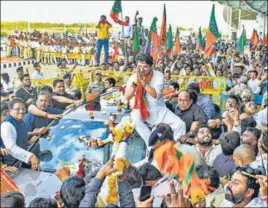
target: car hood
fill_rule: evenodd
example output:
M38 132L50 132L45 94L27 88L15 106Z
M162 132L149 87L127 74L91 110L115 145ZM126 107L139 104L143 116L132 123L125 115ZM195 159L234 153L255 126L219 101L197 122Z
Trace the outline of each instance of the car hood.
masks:
M37 171L29 170L31 169L20 168L17 174L12 175L13 180L14 180L18 187L20 192L25 196L26 204L26 208L32 200L38 197L49 197L53 198L58 190L59 192L61 187L62 183L56 176L55 174L45 172Z

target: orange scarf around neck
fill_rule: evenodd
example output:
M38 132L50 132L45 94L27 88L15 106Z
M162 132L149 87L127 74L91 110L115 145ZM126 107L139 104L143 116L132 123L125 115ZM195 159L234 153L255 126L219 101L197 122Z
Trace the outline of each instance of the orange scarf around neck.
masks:
M149 113L147 108L146 101L144 95L145 97L145 91L144 87L143 87L141 82L140 82L137 87L136 90L136 94L134 106L134 109L139 109L140 115L142 120L147 120L145 119L149 118ZM145 83L149 83L151 80L153 76L153 69L146 77L145 79Z

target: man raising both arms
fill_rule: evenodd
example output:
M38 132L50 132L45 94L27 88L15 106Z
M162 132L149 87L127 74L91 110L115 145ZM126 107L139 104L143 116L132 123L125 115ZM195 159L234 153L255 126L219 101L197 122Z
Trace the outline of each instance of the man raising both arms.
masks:
M178 117L174 114L166 107L162 93L164 81L164 77L162 73L158 71L153 70L152 66L153 64L153 59L150 55L146 54L139 54L136 59L138 64L137 67L137 73L135 73L129 78L126 89L125 96L128 101L131 100L131 104L133 104L133 110L131 114L132 118L134 122L135 128L139 134L145 141L147 145L151 132L148 126L152 126L161 123L165 123L169 125L173 131L175 140L186 133L186 127L184 122Z

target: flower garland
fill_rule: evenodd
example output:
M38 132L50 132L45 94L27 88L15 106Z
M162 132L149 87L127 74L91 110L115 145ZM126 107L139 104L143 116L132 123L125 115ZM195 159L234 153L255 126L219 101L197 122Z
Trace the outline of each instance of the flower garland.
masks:
M115 167L119 170L109 176L108 181L108 188L109 188L107 197L106 198L106 202L109 204L113 204L117 202L118 200L118 188L116 182L119 176L122 175L124 170L130 167L130 164L128 160L124 158L117 158L117 160L115 162Z
M115 120L111 115L111 119L106 123L109 126L110 130L110 134L108 138L108 140L112 138L114 143L113 146L112 155L113 155L118 151L119 145L124 136L124 134L128 134L130 135L134 130L134 125L131 116L127 116L123 117L120 123L115 126L114 125L114 120ZM119 170L109 176L108 181L108 194L106 198L106 202L109 203L116 203L118 200L118 190L116 182L118 178L118 177L122 175L124 170L128 168L129 168L130 164L128 160L124 158L117 158L115 162L115 167Z
M112 153L112 155L116 153L119 147L119 145L125 133L129 134L130 135L134 130L134 124L132 119L131 116L126 116L122 118L121 122L114 127L113 120L108 121L108 123L105 123L109 126L110 132L110 134L107 140L103 140L105 141L103 142L110 141L112 137L114 143Z

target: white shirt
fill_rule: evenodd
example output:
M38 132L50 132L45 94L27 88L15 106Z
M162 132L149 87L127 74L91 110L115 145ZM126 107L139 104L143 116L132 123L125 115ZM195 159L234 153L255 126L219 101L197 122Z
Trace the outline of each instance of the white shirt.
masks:
M1 80L1 82L5 91L8 91L13 90L14 86L12 81L9 81L9 83L4 82L6 81Z
M261 89L262 88L258 87L259 81L258 79L253 79L255 80L249 79L247 84L250 89L251 89L254 94L259 94Z
M199 144L195 145L195 148L197 152L199 152L200 155L203 160L203 163L207 163L205 164L212 166L214 161L218 155L222 153L222 150L221 145L218 145L212 144L211 148L206 152L204 158L198 146L198 145Z
M255 114L254 115L253 117L257 123L256 129L257 128L261 130L266 123L267 125L268 120L267 122L268 116L267 117L268 111L267 113L268 109L267 107L265 108L264 109L260 111Z
M44 75L41 71L39 72L35 70L33 73L31 78L37 80L43 80L44 79Z
M120 36L121 39L126 38L130 38L132 34L131 35L132 29L131 31L131 26L127 26L129 27L124 27L124 35L123 37L123 33L121 29L121 35L120 33L121 38Z
M153 87L156 90L157 96L158 97L154 98L148 93L146 93L145 97L149 112L152 110L161 110L165 104L164 99L162 94L164 79L164 77L162 73L154 70L153 72L153 76L149 84L149 86ZM126 90L128 90L131 86L133 82L133 81L137 79L137 74L132 74L134 75L131 75L128 81L126 86ZM135 96L131 99L130 104L132 104L134 107Z
M3 122L2 124L1 122L1 137L4 144L6 148L8 148L10 152L9 153L11 156L17 159L26 163L28 163L30 158L32 155L33 154L29 152L16 145L17 133L15 128L11 123L7 122Z

